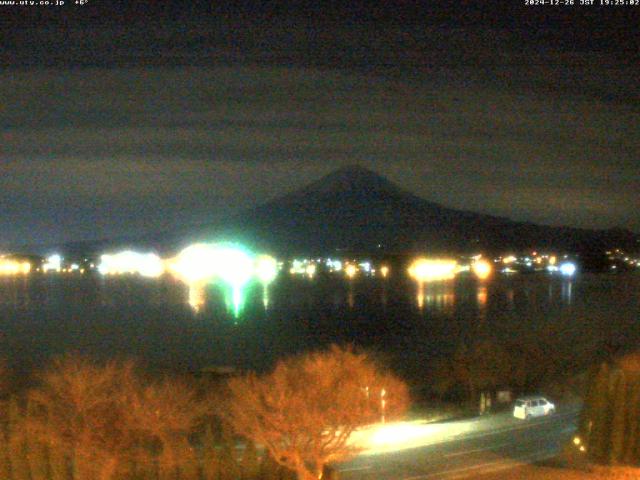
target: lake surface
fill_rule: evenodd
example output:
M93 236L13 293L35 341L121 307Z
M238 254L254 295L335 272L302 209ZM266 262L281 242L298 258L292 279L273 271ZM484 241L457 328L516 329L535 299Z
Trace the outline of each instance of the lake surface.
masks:
M149 368L196 371L211 365L235 365L243 368L266 369L282 356L335 343L353 343L382 353L400 373L414 377L423 375L434 360L453 351L460 342L488 336L499 343L522 339L538 341L546 348L566 352L567 362L582 363L606 341L640 345L640 275L635 272L618 275L582 274L570 280L543 274L498 275L487 281L461 277L449 282L429 284L420 293L415 283L403 278L388 279L360 278L350 282L340 278L293 279L284 273L269 287L267 307L260 284L246 292L244 307L236 318L225 304L225 296L218 286L209 286L205 305L196 313L188 304L188 290L184 285L168 278L154 280L131 277L109 277L70 275L34 275L26 277L0 277L0 353L20 372L43 366L51 356L71 351L101 357L134 356Z

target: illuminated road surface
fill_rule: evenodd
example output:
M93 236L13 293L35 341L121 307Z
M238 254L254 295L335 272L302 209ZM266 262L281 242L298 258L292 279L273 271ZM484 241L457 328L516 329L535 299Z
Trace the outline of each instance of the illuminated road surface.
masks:
M385 434L362 435L362 443L368 445L369 450L352 461L338 466L341 480L417 480L479 478L484 474L504 471L505 478L509 478L509 470L520 466L524 463L532 463L553 457L559 452L564 442L570 439L575 429L578 413L578 407L561 409L556 415L526 421L518 420L505 413L469 420L438 424L403 424L394 426ZM385 442L384 437L393 439Z

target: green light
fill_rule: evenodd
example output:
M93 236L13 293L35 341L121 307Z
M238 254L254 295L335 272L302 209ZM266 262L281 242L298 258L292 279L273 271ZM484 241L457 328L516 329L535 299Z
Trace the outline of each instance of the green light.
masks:
M254 272L253 262L251 257L241 249L229 247L217 249L218 269L218 275L221 280L234 289L242 287L250 281Z
M171 271L188 284L204 284L212 281L219 284L224 290L227 307L236 318L240 315L246 296L244 289L255 276L265 285L272 281L277 274L277 262L273 258L263 254L254 263L254 256L238 245L233 244L215 243L210 244L204 243L191 245L185 249L174 259L169 262ZM198 309L202 299L194 292L189 299L189 303L195 305L193 309Z
M237 319L240 315L244 306L245 301L246 297L246 292L244 287L238 287L224 286L225 294L225 303L228 311Z
M233 312L236 319L239 315L242 304L243 299L242 290L239 288L234 288L233 291Z

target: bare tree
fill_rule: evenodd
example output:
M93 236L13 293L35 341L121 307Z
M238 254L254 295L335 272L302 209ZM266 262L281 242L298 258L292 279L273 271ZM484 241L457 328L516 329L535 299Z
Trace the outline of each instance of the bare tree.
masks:
M10 392L11 388L11 372L8 366L6 359L0 357L0 401L4 400Z
M120 391L124 386L133 384L133 365L129 363L108 362L104 365L98 365L80 357L66 356L53 361L51 367L41 377L41 387L31 390L28 401L32 403L31 427L49 446L66 451L72 461L74 478L92 477L109 480L117 465L118 451L126 446L121 444L122 436L125 426L123 422Z
M212 408L196 391L188 382L167 378L159 382L152 382L146 385L141 385L129 392L129 396L126 400L127 409L123 413L126 423L134 432L140 457L152 461L157 467L160 478L169 477L179 470L194 470L196 461L196 456L193 448L189 442L189 436L193 433Z
M494 342L487 340L479 340L469 346L464 343L460 344L452 356L437 363L434 372L434 382L436 390L442 395L455 386L461 386L466 392L469 400L476 401L482 391L494 389L502 383L508 383L511 379L511 363L503 348Z
M324 465L331 462L344 460L357 453L357 449L348 443L349 437L360 426L379 421L383 418L392 419L404 413L408 405L408 392L405 384L394 376L383 372L365 353L355 353L352 349L332 346L329 350L295 357L278 362L273 372L259 377L252 373L229 381L230 393L224 415L236 432L264 446L278 463L296 472L300 480L321 479Z
M167 465L169 469L176 469L179 459L187 461L192 450L187 440L205 411L205 404L188 385L175 381L154 382L145 380L137 374L133 363L113 361L101 364L76 356L66 356L54 361L50 369L42 375L40 385L29 393L30 411L30 428L50 447L67 453L73 467L73 477L78 479L93 478L97 480L109 480L132 464Z

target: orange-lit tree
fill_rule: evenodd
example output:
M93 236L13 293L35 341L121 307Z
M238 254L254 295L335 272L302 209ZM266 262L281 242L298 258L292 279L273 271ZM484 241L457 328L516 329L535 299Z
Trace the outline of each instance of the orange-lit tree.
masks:
M11 374L6 360L0 357L0 401L6 399L6 398L10 392Z
M433 380L437 391L444 394L455 386L462 387L466 392L469 400L476 401L482 391L493 391L498 385L510 383L510 368L511 364L502 347L488 340L475 341L469 347L464 343L460 344L452 356L439 362L436 366Z
M41 376L41 385L30 392L29 399L32 414L30 428L47 444L52 448L66 453L72 466L72 478L93 478L109 479L117 468L119 451L127 446L121 443L122 433L125 428L122 417L121 390L134 383L133 376L133 365L110 362L104 365L98 365L78 357L67 356L53 361L52 366Z
M252 373L229 381L230 392L224 415L236 432L265 447L278 463L296 472L300 480L321 479L324 466L332 462L345 460L357 453L357 449L348 442L352 433L360 426L385 419L393 419L403 414L408 406L409 400L407 388L401 380L385 372L365 353L356 353L352 349L333 346L328 350L299 356L280 361L271 373L261 376Z
M41 377L40 385L29 392L29 428L34 438L38 438L52 451L60 452L70 461L72 478L106 480L119 477L134 465L137 469L156 470L159 477L169 478L176 471L192 469L193 451L188 443L188 438L206 412L205 404L190 387L180 382L155 382L146 380L137 374L133 363L113 361L101 364L75 356L67 356L54 361L51 367Z
M601 364L593 371L584 404L579 427L579 436L586 444L587 456L597 463L617 465L623 464L636 466L640 464L640 351Z
M208 416L211 405L200 396L190 383L174 378L167 379L157 382L141 383L138 388L131 389L125 404L127 408L123 413L124 420L137 444L136 448L143 461L150 461L157 466L158 478L197 478L197 460L195 451L188 439L200 425L202 420Z

